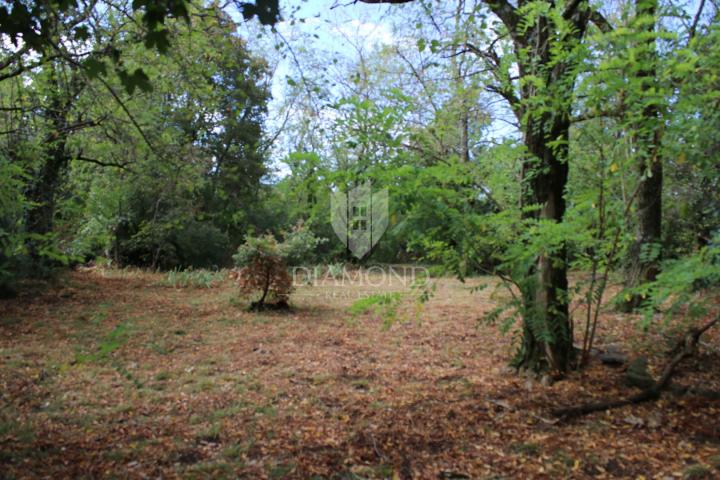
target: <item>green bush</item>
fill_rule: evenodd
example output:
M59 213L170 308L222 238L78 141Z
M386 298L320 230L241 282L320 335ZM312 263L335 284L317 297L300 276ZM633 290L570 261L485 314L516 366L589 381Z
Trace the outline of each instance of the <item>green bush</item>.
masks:
M291 231L284 234L283 242L279 242L271 233L257 237L247 236L244 244L239 247L233 258L235 265L242 268L234 273L242 292L248 294L260 293L259 299L251 304L251 308L256 309L266 308L266 301L270 301L275 306L286 307L289 296L293 288L292 280L288 272L289 265L297 265L311 259L317 246L327 240L317 237L300 222Z
M172 222L158 223L144 222L139 226L138 231L125 241L120 243L121 261L125 264L164 269L191 268L205 268L220 267L229 264L229 242L227 236L212 224L193 220L180 223Z
M328 241L326 238L322 238L316 237L312 231L299 222L292 230L284 234L284 240L280 246L281 252L288 266L295 266L312 263L315 259L315 252L318 246Z
M444 265L432 265L428 267L428 273L431 278L439 278L443 277L449 273Z
M206 222L191 221L184 224L182 228L175 233L174 242L181 266L196 268L216 268L230 264L230 247L227 235L214 225Z
M24 247L24 236L19 228L22 212L25 202L22 192L24 184L21 177L21 171L0 155L0 176L3 180L0 184L0 297L13 295L14 285L20 275L29 268L28 261Z

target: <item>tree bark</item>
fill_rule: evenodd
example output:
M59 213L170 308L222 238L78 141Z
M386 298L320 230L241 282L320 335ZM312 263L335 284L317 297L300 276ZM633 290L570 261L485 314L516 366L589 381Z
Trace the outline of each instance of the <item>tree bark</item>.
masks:
M45 115L49 122L50 131L44 141L43 163L39 171L34 176L35 180L26 195L31 204L26 216L26 228L29 233L43 236L52 232L54 220L57 191L61 184L71 158L66 148L69 134L71 130L69 116L77 96L82 89L83 84L76 72L71 72L71 78L68 84L62 85L58 80L59 75L55 70L56 66L48 65L53 70L50 83L52 87L51 91L52 99L49 107L45 109ZM38 262L42 256L40 250L44 241L37 238L28 239L27 247L30 257Z
M563 246L551 255L545 254L540 256L528 274L531 280L524 294L525 309L523 323L523 338L520 350L513 362L514 366L538 371L550 369L556 372L565 372L570 366L574 354L571 322L569 316L566 248ZM556 112L552 118L545 117L527 124L524 141L531 155L523 166L523 205L539 205L539 210L528 214L539 220L562 222L566 208L564 195L569 173L567 161L567 142L570 127L569 113ZM560 140L558 148L548 146L548 139Z
M640 85L640 100L645 106L642 110L640 120L633 125L635 152L637 156L637 168L640 183L638 189L637 221L635 239L628 252L625 269L625 288L632 288L654 280L659 272L660 255L649 254L653 245L660 245L662 237L662 201L663 167L660 152L662 125L658 105L649 95L657 95L657 85L656 72L657 58L656 43L654 35L656 20L657 0L636 0L636 11L639 31L647 34L639 48L638 61L641 66L636 74ZM642 299L639 295L631 294L621 305L622 310L631 311L640 306Z
M531 54L519 55L519 76L541 77L545 83L541 90L530 82L521 87L520 94L519 120L523 126L524 142L529 154L523 165L522 207L537 206L538 210L526 211L522 214L540 221L563 222L566 208L565 195L569 172L568 161L570 121L575 76L570 53L583 38L590 16L590 8L578 6L578 10L567 12L567 21L572 22L576 29L559 39L556 34L557 26L551 16L540 16L533 27L511 33L517 52L530 50ZM574 356L572 322L570 318L568 304L567 251L563 241L559 246L553 245L550 252L541 253L528 273L528 281L523 289L524 310L522 345L513 363L514 367L540 371L548 370L560 376L572 366ZM491 7L508 25L519 21L514 12L501 10L509 5L497 1L497 7ZM534 111L533 102L555 103L553 110ZM559 61L552 49L558 49L567 53L567 58Z

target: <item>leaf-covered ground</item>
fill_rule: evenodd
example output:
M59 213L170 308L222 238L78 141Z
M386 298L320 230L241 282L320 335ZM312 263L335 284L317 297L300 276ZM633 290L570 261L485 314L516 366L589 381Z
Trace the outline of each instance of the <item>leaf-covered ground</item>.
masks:
M478 317L493 307L492 288L475 293L455 280L439 280L436 294L420 313L409 303L389 329L374 313L351 315L347 309L362 293L405 289L399 286L326 285L299 289L291 313L246 313L230 280L213 289L166 287L160 274L88 271L72 273L54 287L12 300L0 300L0 478L388 478L718 478L720 462L720 401L702 397L665 395L659 402L625 408L564 423L555 423L548 412L553 407L632 393L622 382L622 373L595 362L588 368L548 387L508 372L505 365L512 351L512 337L499 334L496 327L478 324ZM706 338L704 350L679 371L678 382L720 390L720 343L716 332ZM607 311L603 316L599 344L618 344L627 349L662 349L659 337L637 333L630 318ZM663 359L657 356L652 364L656 370ZM470 286L489 280L473 279Z

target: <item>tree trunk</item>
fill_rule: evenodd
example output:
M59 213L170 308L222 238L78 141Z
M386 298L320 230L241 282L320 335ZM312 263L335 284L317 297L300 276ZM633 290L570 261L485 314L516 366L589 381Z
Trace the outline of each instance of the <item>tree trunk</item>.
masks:
M637 158L637 168L639 177L636 238L628 253L625 271L625 288L632 288L654 280L659 270L659 250L653 251L652 246L659 246L661 242L663 167L660 152L662 126L658 104L649 96L657 94L656 66L657 62L656 42L654 37L657 0L636 0L636 12L640 31L647 33L647 37L639 47L638 61L641 66L636 74L640 85L640 98L645 106L642 111L640 120L634 126L634 145ZM640 305L642 298L637 295L630 295L621 306L623 311L632 311Z
M555 38L556 25L550 17L541 16L525 35L516 38L516 51L531 50L519 63L520 77L534 76L543 78L544 86L538 88L530 82L520 87L521 98L531 106L521 105L521 114L518 118L523 126L523 139L529 154L523 165L521 203L523 207L536 206L537 210L523 212L523 216L546 222L562 223L566 208L565 195L569 172L568 159L572 94L575 79L571 59L558 63L551 49L559 47L569 52L581 41L587 24L588 10L577 11L575 18L576 31L561 39ZM523 340L513 365L519 368L563 374L571 367L574 356L572 323L569 314L568 302L567 253L564 240L558 245L549 245L538 257L528 273L528 277L523 289ZM547 102L553 98L554 109L536 112L532 104L537 101Z
M26 228L29 234L45 235L52 232L55 209L57 191L70 159L66 151L67 137L67 106L57 97L48 111L52 130L45 140L44 157L44 162L39 172L34 176L35 180L26 195L31 204L26 217ZM31 259L38 261L41 257L40 249L44 241L37 238L31 238L27 244Z
M458 150L461 162L470 163L470 146L469 129L470 131L469 107L467 99L468 92L466 90L465 81L464 60L462 56L455 55L451 57L452 72L455 77L453 88L454 90L454 95L458 96L460 101L459 110L458 128L459 132L459 146ZM459 31L462 21L462 17L465 7L465 0L460 0L457 4L455 15L455 32Z
M28 200L34 204L27 212L27 229L29 233L46 234L52 231L54 213L55 209L55 194L68 160L65 154L65 142L61 141L47 152L47 158L36 178L37 178L27 195Z
M56 196L71 158L67 151L68 136L74 128L70 123L69 116L79 94L85 85L83 79L73 68L70 72L57 70L63 68L49 63L46 68L51 69L50 87L50 103L43 113L49 124L49 132L44 140L42 166L34 176L35 180L26 195L32 205L26 215L26 229L29 233L43 236L52 232L56 205ZM32 238L26 243L32 260L39 261L42 256L40 250L45 240ZM66 83L58 79L70 77Z
M522 346L513 362L514 366L536 371L549 370L562 373L568 369L573 358L572 329L568 309L568 287L566 250L563 246L551 255L545 253L538 258L529 275L529 282L523 293L525 305ZM552 117L548 116L527 123L524 141L531 155L523 165L523 205L539 205L539 210L528 214L539 220L562 222L566 207L564 195L568 178L567 147L570 126L569 114L556 111ZM554 148L548 146L550 139L560 141L558 147Z
M466 102L463 97L462 106L462 110L460 122L460 157L462 162L466 163L470 163L469 126L469 114L467 108ZM464 91L462 95L465 95Z

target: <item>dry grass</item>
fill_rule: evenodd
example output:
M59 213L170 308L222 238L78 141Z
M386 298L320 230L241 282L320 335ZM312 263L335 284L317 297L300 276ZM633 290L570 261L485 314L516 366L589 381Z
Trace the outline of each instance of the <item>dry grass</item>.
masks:
M372 286L324 281L319 286L301 288L293 297L294 310L289 313L250 313L243 310L230 281L212 289L177 289L164 286L160 275L139 272L73 272L61 285L38 294L0 303L0 478L157 477L214 478L623 478L670 478L704 470L709 476L720 452L720 402L688 396L664 398L661 402L595 415L567 424L549 423L547 411L556 406L599 397L626 395L619 372L595 365L547 388L507 372L504 366L512 351L511 336L502 337L494 327L478 325L478 318L493 306L492 289L472 293L468 287L493 280L475 278L467 285L441 278L434 298L419 313L409 299L403 304L397 321L388 329L375 314L350 315L346 309L361 295L410 290L401 284ZM718 351L706 353L685 367L684 378L704 382L706 388L720 388ZM623 341L633 329L626 316L605 313L599 343ZM647 336L635 347L657 345L657 337ZM717 346L717 336L707 340Z

